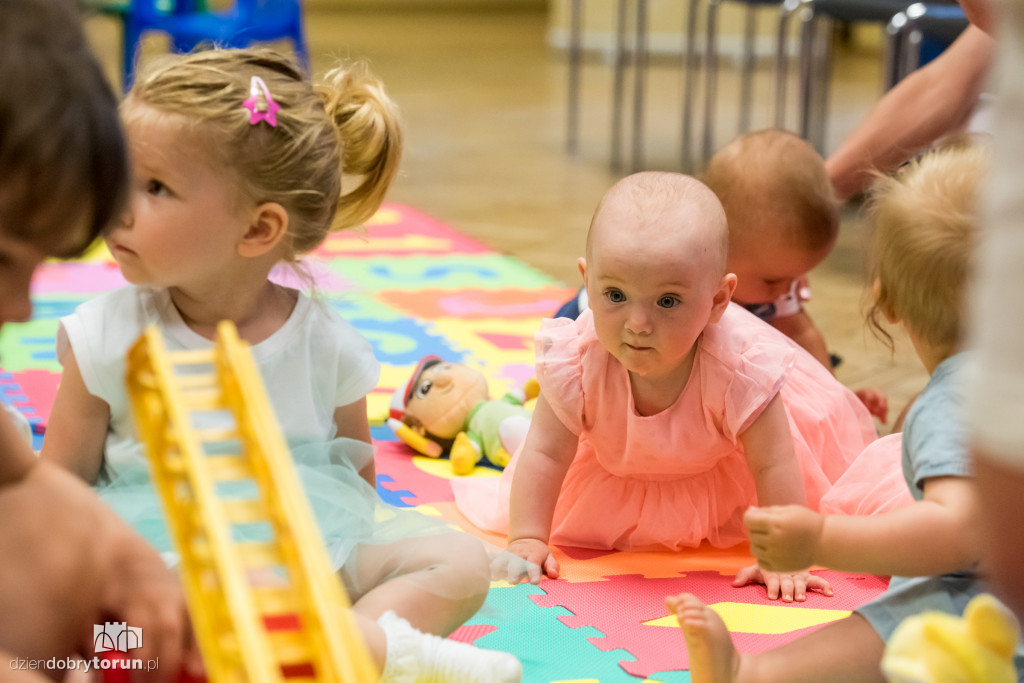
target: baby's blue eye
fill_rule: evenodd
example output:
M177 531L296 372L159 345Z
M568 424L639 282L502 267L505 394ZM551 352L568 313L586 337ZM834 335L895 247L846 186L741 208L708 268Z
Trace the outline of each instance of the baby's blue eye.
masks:
M610 302L615 303L623 303L626 299L625 294L620 290L615 289L611 289L606 292L606 296Z
M665 296L661 297L658 301L658 306L668 309L674 307L680 303L679 299L673 296Z

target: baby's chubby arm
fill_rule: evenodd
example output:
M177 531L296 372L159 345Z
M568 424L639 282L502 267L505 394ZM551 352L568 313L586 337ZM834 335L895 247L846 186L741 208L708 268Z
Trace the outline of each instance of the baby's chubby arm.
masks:
M758 503L762 506L789 504L806 505L806 496L803 484L803 476L793 448L788 419L781 396L777 393L761 413L739 437L743 445L747 463L755 482Z
M843 571L902 576L928 576L970 568L979 558L976 514L977 502L969 478L949 476L925 479L923 500L889 512L868 516L824 516L805 508L791 505L766 508L751 508L745 515L753 553L763 567L776 570L819 564Z
M781 397L777 394L755 420L740 436L747 462L754 479L759 505L778 505L789 504L803 506L806 502L802 473L793 448L787 415ZM744 568L738 572L734 584L738 586L751 582L765 583L769 599L781 598L785 601L804 601L807 588L817 589L829 596L832 592L828 582L807 572L808 564L791 567L791 572L779 573L759 564Z
M90 484L94 484L99 475L110 417L109 405L101 399L91 394L86 387L73 352L69 349L62 360L64 368L42 447L41 456L67 469Z
M552 519L562 483L578 447L578 436L565 427L541 394L537 402L523 449L519 457L511 486L509 541L508 551L526 560L528 580L532 583L539 583L541 571L552 578L558 578L559 566L547 544L550 534ZM510 581L518 581L522 575L509 576Z

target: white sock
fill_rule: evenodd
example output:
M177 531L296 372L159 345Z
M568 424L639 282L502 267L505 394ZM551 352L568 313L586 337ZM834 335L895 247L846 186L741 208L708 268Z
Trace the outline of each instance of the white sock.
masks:
M520 683L522 676L521 664L513 655L504 652L481 649L471 645L420 632L393 612L389 610L377 620L386 635L386 662L380 683Z

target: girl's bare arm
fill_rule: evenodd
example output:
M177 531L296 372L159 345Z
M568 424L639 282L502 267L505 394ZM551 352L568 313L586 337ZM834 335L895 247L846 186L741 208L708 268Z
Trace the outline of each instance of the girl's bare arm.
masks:
M337 427L337 436L372 443L367 411L367 403L365 397L346 406L336 407L334 414L334 420ZM372 487L376 487L374 460L372 458L359 472L360 476L369 483Z
M69 350L63 361L64 369L41 450L42 457L62 466L92 485L96 482L102 465L103 454L110 418L110 409L106 402L90 393L86 387L73 352Z

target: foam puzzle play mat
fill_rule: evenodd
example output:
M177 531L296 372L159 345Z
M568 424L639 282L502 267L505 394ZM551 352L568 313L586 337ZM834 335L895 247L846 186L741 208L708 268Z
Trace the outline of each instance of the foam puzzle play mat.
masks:
M456 511L449 482L450 462L420 456L396 439L385 423L394 390L405 385L418 361L429 353L479 369L486 377L493 398L521 387L533 376L533 332L576 290L486 246L411 208L394 204L383 207L365 229L331 235L308 262L316 292L370 341L383 368L381 382L367 400L376 447L378 492L387 502L439 517L502 548L505 539L478 531ZM681 632L664 607L665 595L692 592L722 615L740 651L756 652L776 647L838 618L882 592L889 581L884 577L816 570L833 584L834 598L812 593L805 602L790 605L768 600L762 586L731 587L734 572L752 562L746 547L721 550L707 547L676 553L602 551L559 546L556 552L563 576L537 585L494 583L483 609L450 637L483 647L511 652L523 661L524 681L540 683L647 681L678 683L689 680L687 655ZM18 408L31 422L39 448L61 374L54 347L58 319L92 296L125 283L104 248L98 248L78 262L44 264L33 282L34 317L27 323L5 325L0 340L2 400ZM479 466L471 476L496 477L499 471ZM283 271L276 278L295 278Z

